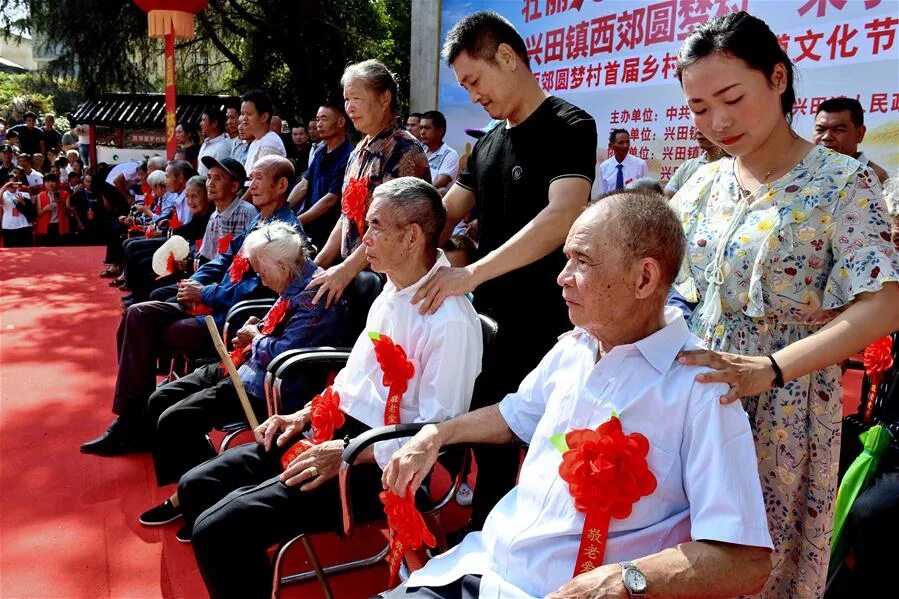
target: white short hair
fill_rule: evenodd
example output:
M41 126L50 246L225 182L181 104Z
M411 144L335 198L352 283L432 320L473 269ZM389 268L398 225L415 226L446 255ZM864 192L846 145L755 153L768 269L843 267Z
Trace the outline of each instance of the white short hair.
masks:
M248 235L242 246L242 251L247 258L254 258L262 271L273 272L283 269L288 271L294 275L300 272L308 256L308 247L303 237L296 228L283 222L275 221L257 228Z

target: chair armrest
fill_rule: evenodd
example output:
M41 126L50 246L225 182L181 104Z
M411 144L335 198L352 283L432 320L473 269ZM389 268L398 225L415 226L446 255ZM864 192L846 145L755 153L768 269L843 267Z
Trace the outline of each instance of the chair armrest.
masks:
M348 537L352 534L354 523L351 494L350 475L353 465L362 452L377 442L414 436L418 432L426 425L435 423L426 422L392 425L374 428L361 434L351 441L345 449L339 471L339 485L342 510L342 518L344 534ZM445 446L441 448L441 458L446 457L449 452L460 454L455 457L458 469L446 494L425 511L430 512L438 510L448 503L455 494L462 481L462 474L465 470L465 463L470 445L463 444Z

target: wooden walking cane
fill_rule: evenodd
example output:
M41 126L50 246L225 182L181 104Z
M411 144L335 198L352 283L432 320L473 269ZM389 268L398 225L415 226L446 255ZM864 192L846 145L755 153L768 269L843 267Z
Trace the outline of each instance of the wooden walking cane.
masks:
M251 406L242 381L227 350L224 342L219 332L216 324L212 316L207 315L204 319L216 349L234 386L248 422L252 430L256 429L259 425L254 412Z

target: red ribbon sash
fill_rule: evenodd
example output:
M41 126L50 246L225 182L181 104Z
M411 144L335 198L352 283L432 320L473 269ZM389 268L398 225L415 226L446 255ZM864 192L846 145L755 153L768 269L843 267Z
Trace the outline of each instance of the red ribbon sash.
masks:
M242 250L235 254L234 256L230 274L230 281L233 283L237 283L241 281L249 270L251 270L251 266L248 258L244 254Z
M864 350L864 368L870 380L870 386L863 412L863 418L866 423L871 423L876 403L876 396L884 374L893 366L892 351L892 338L888 335L873 343Z
M602 564L611 518L623 519L630 515L634 504L641 498L654 492L657 482L647 463L646 457L650 448L648 440L640 433L624 434L619 419L614 415L610 420L600 425L596 430L578 429L570 431L565 437L568 446L559 469L560 477L567 482L577 510L585 513L585 522L573 576L588 572Z

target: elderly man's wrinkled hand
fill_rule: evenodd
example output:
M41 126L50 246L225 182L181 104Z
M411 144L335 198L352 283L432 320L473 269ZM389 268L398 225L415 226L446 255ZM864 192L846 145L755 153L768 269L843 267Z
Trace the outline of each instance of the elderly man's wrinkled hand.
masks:
M178 282L178 290L176 296L176 301L182 304L197 304L202 302L202 291L203 287L199 282L189 279L185 279Z
M435 272L430 279L421 286L412 299L412 304L420 304L419 309L420 314L434 314L446 299L453 296L463 295L472 292L477 286L472 268L468 267L442 267Z
M309 408L305 408L291 415L273 415L254 429L255 440L264 447L266 451L270 451L273 441L279 447L283 447L288 441L299 434L305 429L309 419Z
M279 480L287 486L294 486L301 485L300 491L311 491L337 475L342 460L344 449L344 441L332 440L314 446L303 453L290 463L283 473L279 476Z
M547 595L547 599L628 599L629 595L622 581L621 574L621 567L617 564L607 564L584 574L578 575L555 591Z
M775 375L771 361L766 356L745 356L708 350L685 350L678 353L678 362L685 365L699 365L711 367L714 371L696 375L695 380L702 383L724 382L730 386L729 392L719 398L721 403L731 403L743 397L750 397L769 391L774 385Z
M255 323L252 324L246 323L236 334L234 341L234 345L238 347L244 347L252 343L256 337L262 336L262 334L258 327Z
M384 489L391 491L401 497L405 496L407 487L413 495L438 459L440 446L437 436L437 428L433 425L427 425L402 447L394 453L382 475L382 484Z
M347 286L352 282L354 275L344 264L339 264L331 267L320 275L312 279L306 288L312 288L319 287L312 301L315 306L323 297L326 301L325 306L329 308L339 300Z

